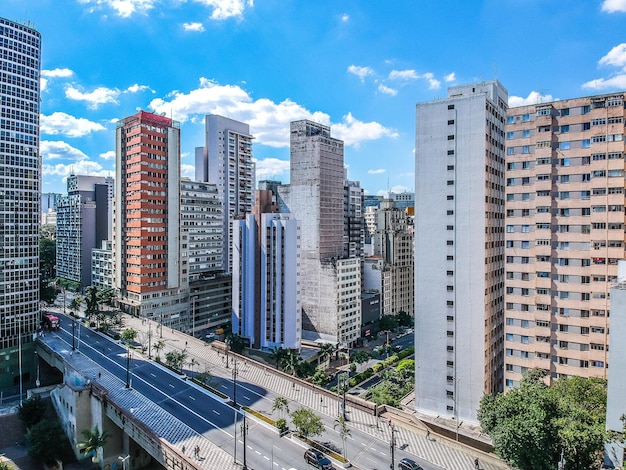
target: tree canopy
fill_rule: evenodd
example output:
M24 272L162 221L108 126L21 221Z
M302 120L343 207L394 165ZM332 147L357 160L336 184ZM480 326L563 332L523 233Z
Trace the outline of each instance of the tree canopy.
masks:
M606 436L604 425L606 409L606 381L599 379L587 379L578 377L560 378L550 387L543 382L544 371L535 369L526 373L522 379L519 387L502 394L484 396L479 407L478 416L482 429L492 438L496 453L513 466L522 470L547 470L556 468L563 452L567 470L583 470L594 467Z
M292 423L301 437L308 438L314 436L321 435L325 429L321 419L309 409L304 408L300 408L291 413Z

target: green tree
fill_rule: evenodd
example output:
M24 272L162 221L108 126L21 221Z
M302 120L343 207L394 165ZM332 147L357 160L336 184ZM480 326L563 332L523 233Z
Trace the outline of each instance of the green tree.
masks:
M77 316L80 311L82 304L83 298L79 295L75 295L69 305L70 313L71 316Z
M592 468L605 440L604 423L606 408L606 381L599 379L586 379L577 377L557 379L550 388L543 381L544 371L535 369L526 373L520 382L520 387L498 395L485 395L481 401L478 416L482 428L492 439L496 453L512 465L522 470L556 469L562 450L568 470L580 470Z
M361 365L365 363L369 360L371 356L370 355L367 351L363 350L358 350L353 353L351 357L351 361L360 366Z
M281 418L284 417L284 413L289 413L289 404L287 398L279 396L274 399L273 405L272 412L276 411L280 411Z
M40 250L39 257L41 278L47 281L54 279L54 274L56 262L56 240L41 237L39 243Z
M28 429L42 420L45 414L47 407L46 403L38 396L34 396L23 402L18 408L18 417L26 429Z
M135 329L131 328L127 328L122 332L122 336L123 340L129 343L132 343L135 339L138 333Z
M321 368L317 368L314 374L311 379L312 383L321 387L325 386L326 385L331 381L331 377Z
M390 331L397 327L398 325L398 320L396 316L390 315L383 315L380 320L379 322L379 326L381 330L386 331Z
M305 361L300 359L297 365L295 372L297 377L304 379L311 377L316 373L316 367L314 363Z
M318 354L318 366L324 361L330 357L331 357L333 353L334 353L336 348L334 344L330 343L324 343L319 346L321 347L320 348Z
M606 380L595 378L568 377L556 381L550 390L558 402L560 416L556 422L558 429L558 440L563 446L567 469L579 469L598 468L599 455L607 435L605 430L606 408Z
M245 347L244 339L240 336L232 333L227 336L225 341L232 351L238 354L242 353Z
M284 371L292 375L295 375L298 366L301 360L299 356L293 351L289 350L285 358L284 358L282 366Z
M384 380L384 381L369 389L371 395L370 400L378 405L382 405L385 404L396 407L399 405L401 399L404 395L403 390L398 384L390 380Z
M397 316L398 321L398 325L401 326L412 327L414 324L414 320L412 316L407 313L403 311L400 311Z
M346 444L347 438L351 436L351 432L347 426L347 421L345 416L340 416L334 420L334 429L338 429L338 432L343 444L343 456L347 459L346 448Z
M26 433L27 449L29 456L41 462L45 463L55 461L60 456L59 453L63 443L65 434L58 420L43 420L27 429Z
M281 347L273 347L270 351L269 355L271 360L274 361L278 370L281 370L282 363L284 359L287 355L289 351Z
M396 367L396 371L397 371L400 378L405 381L410 379L414 376L415 366L415 361L411 359L407 359L400 361Z
M198 381L208 386L212 386L214 381L214 377L208 370L197 374L194 378Z
M0 461L0 470L14 470L14 468L8 464L8 463L4 461Z
M321 419L309 409L305 408L300 408L291 413L291 417L292 423L299 435L307 439L314 436L321 435L324 430L324 426Z
M86 430L80 431L84 438L85 439L77 444L77 448L86 454L91 456L92 463L98 463L99 461L98 451L108 442L108 433L106 430L101 433L96 425L93 430Z
M166 344L164 340L160 339L151 347L155 350L156 358L157 362L160 362L160 354L159 356L160 351L164 349Z

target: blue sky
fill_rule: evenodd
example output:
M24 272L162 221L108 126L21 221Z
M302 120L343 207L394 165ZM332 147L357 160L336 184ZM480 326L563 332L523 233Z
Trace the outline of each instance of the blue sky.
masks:
M43 192L65 192L67 174L114 175L114 133L116 121L141 109L166 114L182 122L182 173L193 178L194 148L203 145L203 115L216 113L249 123L255 139L254 156L257 161L257 179L289 180L289 121L308 118L331 126L332 135L345 141L345 160L350 180L358 180L369 195L388 191L414 190L414 131L415 103L445 97L448 86L498 78L509 91L511 106L626 90L626 0L317 0L1 0L0 16L17 21L30 21L43 35L42 76L41 154L43 159Z

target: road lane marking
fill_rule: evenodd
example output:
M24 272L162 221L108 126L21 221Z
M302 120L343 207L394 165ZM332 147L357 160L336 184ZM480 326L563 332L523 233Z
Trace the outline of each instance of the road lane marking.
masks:
M195 401L196 400L195 397L194 397L190 395L189 394L189 398L190 398Z
M173 384L169 383L168 385L173 388L175 388L175 386Z
M216 415L220 415L220 413L213 409L213 411L212 409L213 413L218 414Z
M249 397L244 395L243 398L247 399L245 400L250 400L250 398Z
M264 455L264 457L263 455L264 459L269 461L270 459L270 458Z
M151 375L156 378L156 375L155 374L151 372L150 375Z

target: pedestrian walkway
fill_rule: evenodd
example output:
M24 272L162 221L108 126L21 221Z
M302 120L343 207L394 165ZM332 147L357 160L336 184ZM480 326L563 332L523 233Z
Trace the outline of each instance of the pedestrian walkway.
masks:
M439 466L443 469L453 470L474 469L474 458L479 457L481 463L480 468L486 470L501 470L510 468L507 464L495 458L470 449L439 436L427 435L425 430L404 425L395 426L397 447ZM322 414L335 418L339 407L339 398L332 395L327 391L318 389L298 379L294 379L251 359L237 360L238 380L250 382ZM145 334L152 332L151 345L162 338L165 342L165 348L159 353L162 358L170 351L180 351L185 349L188 355L188 363L193 359L198 362L195 372L209 371L214 375L228 378L234 364L233 354L224 355L203 341L167 327L163 327L162 331L158 331L158 324L126 315L124 321L125 327L134 329ZM348 406L349 426L389 443L391 430L384 415L378 418L360 410ZM271 413L271 409L258 411Z

